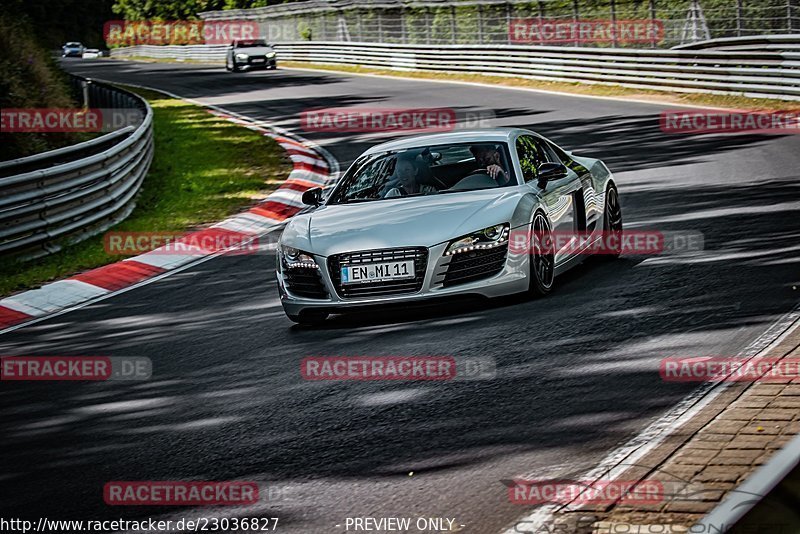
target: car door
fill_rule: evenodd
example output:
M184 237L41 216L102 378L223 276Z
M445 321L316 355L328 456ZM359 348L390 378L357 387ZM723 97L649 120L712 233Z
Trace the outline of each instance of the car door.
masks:
M575 241L577 237L576 232L580 225L580 214L577 209L576 194L582 194L581 183L578 174L568 168L566 177L560 179L549 181L541 187L538 181L538 169L542 163L549 162L561 163L547 147L543 140L533 135L524 134L517 137L515 145L524 181L532 190L540 195L552 225L556 247L555 256L556 266L576 253Z
M547 148L552 152L557 161L561 161L566 167L576 173L581 183L582 195L576 195L576 207L579 214L577 230L590 233L603 228L597 228L597 223L602 214L602 210L597 201L597 193L594 180L590 170L581 163L577 161L569 154L559 147L550 141L545 139Z

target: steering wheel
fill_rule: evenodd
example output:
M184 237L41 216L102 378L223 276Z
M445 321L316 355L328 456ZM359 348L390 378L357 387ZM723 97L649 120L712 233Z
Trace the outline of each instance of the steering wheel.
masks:
M480 168L473 171L468 175L461 179L463 180L467 179L482 178L487 178L496 184L497 181L493 178L491 176L488 172L488 170L484 168Z

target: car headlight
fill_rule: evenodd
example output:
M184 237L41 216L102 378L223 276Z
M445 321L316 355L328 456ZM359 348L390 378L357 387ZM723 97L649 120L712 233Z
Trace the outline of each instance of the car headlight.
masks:
M275 52L269 52L271 53L267 53L266 56L268 58L273 58L277 55L276 54Z
M296 248L284 245L280 245L279 250L285 266L288 268L318 268L317 264L311 255Z
M243 60L247 60L249 56L245 53L238 53L235 55L236 59Z
M504 245L508 243L509 229L509 223L495 225L451 241L445 252L446 256L469 251L495 248Z

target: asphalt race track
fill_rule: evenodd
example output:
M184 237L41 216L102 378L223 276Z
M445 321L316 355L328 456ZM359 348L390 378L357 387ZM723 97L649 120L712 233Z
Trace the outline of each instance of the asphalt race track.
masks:
M95 78L153 86L290 129L324 146L346 167L361 151L387 136L311 133L300 130L299 113L310 108L360 106L387 107L444 107L495 114L492 124L530 127L574 152L604 159L618 180L627 228L702 231L707 249L697 254L658 257L624 256L617 262L590 261L556 281L557 289L544 300L518 298L334 317L319 329L293 326L279 307L272 255L223 256L112 298L0 336L1 354L147 356L153 361L154 380L137 383L3 383L1 411L3 516L61 519L166 518L230 515L280 518L279 533L343 533L346 517L452 517L463 533L493 533L509 527L531 508L510 504L502 480L522 475L577 477L676 404L697 386L661 382L658 361L667 356L736 355L800 299L800 135L667 135L657 124L664 105L584 98L505 89L283 69L236 75L208 66L106 61L66 61L67 70ZM300 378L299 360L310 355L449 355L494 357L498 370L495 380L460 382L309 382ZM253 480L275 488L276 499L242 510L109 507L103 503L102 485L113 480Z

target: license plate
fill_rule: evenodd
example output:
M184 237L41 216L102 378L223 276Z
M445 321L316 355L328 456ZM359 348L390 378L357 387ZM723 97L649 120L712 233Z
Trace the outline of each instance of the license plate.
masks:
M415 276L413 259L405 261L390 262L348 266L341 266L341 280L342 284L353 284L378 282L391 280L412 278Z
M253 58L252 61L254 63L261 63L265 62L265 59L261 58Z

